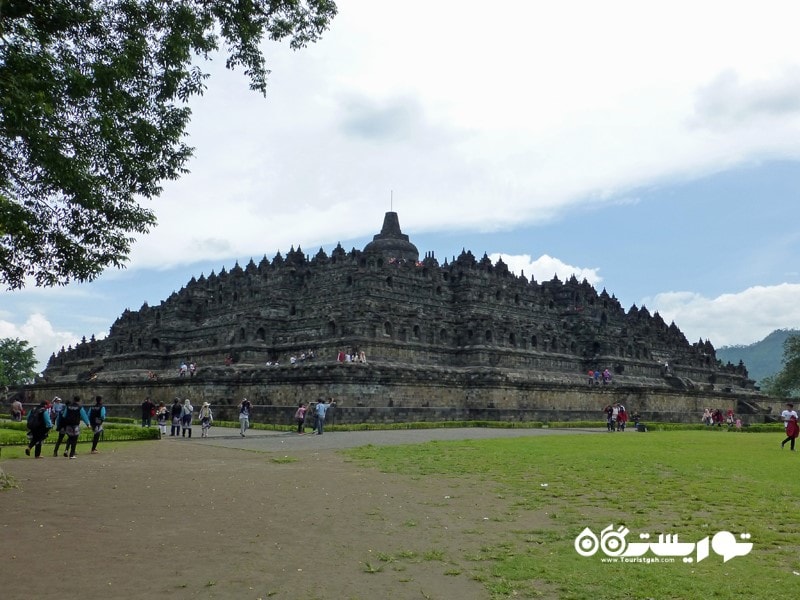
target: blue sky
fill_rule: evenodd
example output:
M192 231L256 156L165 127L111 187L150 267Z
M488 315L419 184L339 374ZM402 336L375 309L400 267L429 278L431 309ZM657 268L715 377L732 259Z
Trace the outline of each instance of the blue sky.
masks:
M617 296L625 307L644 304L677 324L691 340L710 339L715 346L752 343L777 328L800 328L800 229L796 224L800 179L800 68L795 42L793 3L766 1L756 8L728 2L677 2L655 8L638 2L564 2L557 5L501 0L487 13L481 3L340 0L340 13L322 42L298 52L265 43L271 75L267 99L248 91L243 75L224 71L220 57L203 67L212 73L206 95L194 101L189 141L196 149L188 176L165 185L162 196L148 205L158 214L159 227L137 241L127 270L107 272L95 282L45 290L30 288L0 295L0 337L21 337L35 344L40 360L85 335L102 337L124 309L158 303L195 276L300 245L308 254L337 245L361 247L378 231L391 202L403 229L422 252L433 250L441 262L465 249L503 259L513 268L539 280L574 273Z

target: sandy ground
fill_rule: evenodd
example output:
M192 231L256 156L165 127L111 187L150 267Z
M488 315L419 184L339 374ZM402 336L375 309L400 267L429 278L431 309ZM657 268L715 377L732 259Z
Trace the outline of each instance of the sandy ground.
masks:
M44 446L47 458L4 461L1 465L18 486L0 493L0 554L3 558L0 596L6 600L80 597L86 599L136 598L331 599L487 599L487 589L473 577L488 565L468 558L483 546L504 538L506 500L471 478L415 478L365 469L336 450L363 444L415 443L433 439L565 434L558 431L450 430L338 433L315 436L252 431L245 440L230 430L211 429L215 437L203 440L196 438L100 445L101 454L89 455L87 445L79 445L77 460L52 457L52 446ZM527 510L514 529L540 526L547 518Z

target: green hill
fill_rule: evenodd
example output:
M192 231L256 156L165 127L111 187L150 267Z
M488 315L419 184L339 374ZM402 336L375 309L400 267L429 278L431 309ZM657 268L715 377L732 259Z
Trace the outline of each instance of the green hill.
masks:
M741 359L748 369L750 378L759 383L763 378L779 372L782 366L784 341L789 337L795 335L800 335L800 330L783 329L774 331L761 341L748 345L724 346L716 349L716 357L724 363L730 362L737 365Z

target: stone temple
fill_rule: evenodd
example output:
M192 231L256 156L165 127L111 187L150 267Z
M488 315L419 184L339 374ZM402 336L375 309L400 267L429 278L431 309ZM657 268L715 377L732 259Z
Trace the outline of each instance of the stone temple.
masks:
M478 260L469 250L441 264L430 251L421 257L417 248L401 230L397 213L387 212L381 230L362 250L335 248L329 257L321 248L313 257L294 247L287 254L195 278L158 305L123 312L103 340L90 339L51 355L43 381L32 388L43 393L81 391L88 396L102 389L107 402L136 406L146 395L167 401L186 395L222 408L236 405L245 394L263 410L264 418L278 420L300 401L336 396L340 418L353 421L482 418L513 419L600 418L603 404L622 400L631 412L672 413L671 420L709 404L759 412L758 395L744 365L721 365L709 340L689 343L678 327L643 307L625 310L614 296L574 277L539 282L511 273L502 260L494 263L485 255ZM612 382L589 386L587 372L608 369ZM198 366L194 376L178 374L181 362Z

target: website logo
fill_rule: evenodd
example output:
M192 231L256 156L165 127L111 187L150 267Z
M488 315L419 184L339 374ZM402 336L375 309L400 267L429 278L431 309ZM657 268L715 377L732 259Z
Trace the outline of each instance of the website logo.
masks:
M588 526L575 538L574 547L577 553L584 557L592 557L599 551L609 558L608 562L674 562L678 556L685 563L698 563L708 557L711 551L723 558L724 563L733 558L749 554L754 544L741 540L750 540L750 533L741 533L738 537L727 531L720 531L712 536L707 536L697 542L680 542L677 534L659 534L656 541L628 542L626 538L630 531L626 526L620 526L615 530L613 523L600 532L599 538ZM639 534L639 540L650 540L650 533Z

